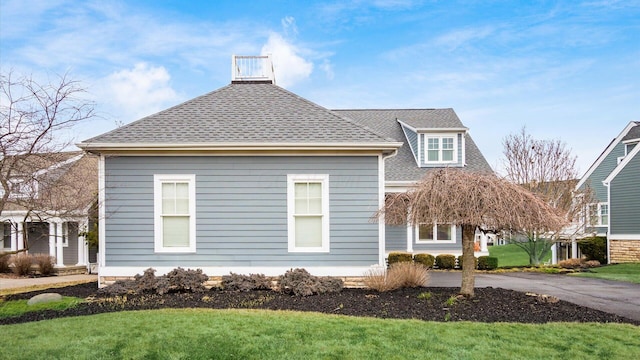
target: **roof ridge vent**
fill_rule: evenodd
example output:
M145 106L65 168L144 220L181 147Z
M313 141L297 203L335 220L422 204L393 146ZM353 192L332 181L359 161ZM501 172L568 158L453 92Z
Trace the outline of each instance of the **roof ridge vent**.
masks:
M271 54L265 55L248 56L238 55L232 55L232 83L240 83L244 82L255 83L268 83L275 84L275 77Z

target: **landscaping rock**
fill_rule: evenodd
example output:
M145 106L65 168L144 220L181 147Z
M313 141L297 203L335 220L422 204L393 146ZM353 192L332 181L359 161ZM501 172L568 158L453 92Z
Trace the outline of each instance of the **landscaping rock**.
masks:
M27 303L29 305L33 305L37 304L54 302L62 300L62 295L55 293L44 293L35 296L29 299Z

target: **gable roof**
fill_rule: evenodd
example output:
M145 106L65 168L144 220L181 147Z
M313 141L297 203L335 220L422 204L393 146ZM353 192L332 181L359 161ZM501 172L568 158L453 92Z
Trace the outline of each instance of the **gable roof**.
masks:
M419 129L466 129L452 108L443 109L367 109L335 110L333 111L375 130L380 133L397 141L407 141L398 120L410 125L414 125ZM420 180L429 171L436 168L419 168L409 146L405 145L399 149L397 155L386 160L385 165L385 181L412 182ZM492 172L491 168L470 135L465 133L465 150L466 164L464 169L469 171Z
M622 142L629 140L640 139L640 121L636 122L633 122L637 125L636 126L631 128L627 133L621 140Z
M640 122L631 121L622 131L617 137L613 139L605 149L594 162L587 170L580 180L576 185L575 190L580 189L591 175L611 152L619 142L623 141L624 138L628 135L631 130L635 128L640 127Z
M603 184L608 187L611 182L632 160L640 151L640 145L636 145L632 150L616 167L603 181ZM636 126L636 128L640 128L640 126Z
M30 174L29 178L36 180L38 185L37 196L24 198L20 197L10 197L4 205L4 211L19 211L28 210L41 211L74 212L83 211L97 199L98 187L98 157L92 154L76 151L45 154L32 154L23 160L17 167L21 168L22 174Z
M232 84L93 138L84 141L78 146L88 150L94 150L133 147L151 149L191 147L195 148L212 147L238 147L242 146L251 148L305 146L315 146L320 147L354 145L365 147L395 149L401 145L369 128L311 102L275 85L262 82L243 82Z

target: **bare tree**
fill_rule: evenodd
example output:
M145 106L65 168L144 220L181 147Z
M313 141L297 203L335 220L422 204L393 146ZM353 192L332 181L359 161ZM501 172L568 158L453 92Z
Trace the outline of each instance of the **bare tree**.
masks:
M592 193L588 187L576 193L574 190L578 177L576 162L577 157L572 155L570 150L561 140L542 140L534 139L523 127L519 133L510 135L504 138L503 142L504 168L507 179L534 193L555 209L557 213L566 218L574 226L554 229L542 233L531 228L525 228L515 231L516 236L508 238L507 241L516 245L524 250L529 256L530 265L539 265L544 258L548 256L554 243L558 241L563 234L565 238L573 236L569 232L575 232L584 227L578 224L585 220L584 211L586 204L591 201Z
M474 297L474 236L476 228L486 231L499 231L526 228L544 231L560 227L565 223L564 219L543 201L525 189L489 173L475 173L453 168L446 168L430 172L417 185L414 189L406 193L389 194L386 199L384 208L378 211L376 218L383 216L386 223L391 225L414 224L454 224L462 227L463 272L460 294L469 297Z
M0 194L0 216L7 206L26 211L25 220L33 216L41 217L46 215L41 209L55 211L70 210L71 205L67 201L74 198L57 196L63 193L69 195L70 187L61 185L55 176L43 176L40 171L64 160L66 155L60 153L72 143L72 139L65 139L65 131L78 123L94 117L94 104L85 98L86 91L79 82L69 79L67 74L58 77L53 81L42 84L27 76L17 76L11 72L0 74ZM46 189L58 189L55 193L46 194Z

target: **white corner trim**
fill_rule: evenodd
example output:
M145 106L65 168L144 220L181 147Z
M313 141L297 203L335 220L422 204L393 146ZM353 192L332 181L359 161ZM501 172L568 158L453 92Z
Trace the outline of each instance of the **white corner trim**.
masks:
M105 157L101 154L99 158L98 167L98 217L99 215L98 224L99 241L98 252L98 267L105 266L106 252L106 212L105 171Z

